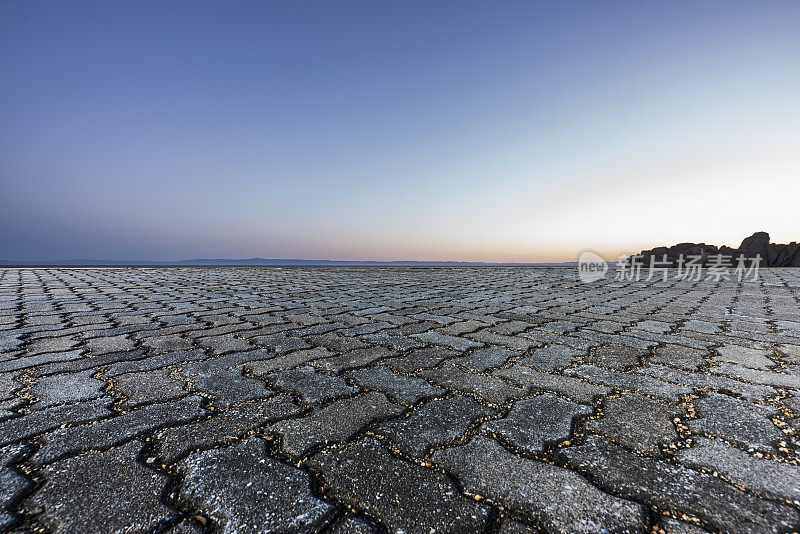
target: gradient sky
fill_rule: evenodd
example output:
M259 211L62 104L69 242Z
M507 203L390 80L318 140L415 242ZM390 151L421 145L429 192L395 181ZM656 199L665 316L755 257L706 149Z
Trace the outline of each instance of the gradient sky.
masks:
M103 259L171 260L208 257L526 261L571 260L587 247L609 257L687 240L734 245L756 230L767 230L775 243L800 239L800 1L553 2L385 1L344 2L52 1L4 0L0 12L0 260Z

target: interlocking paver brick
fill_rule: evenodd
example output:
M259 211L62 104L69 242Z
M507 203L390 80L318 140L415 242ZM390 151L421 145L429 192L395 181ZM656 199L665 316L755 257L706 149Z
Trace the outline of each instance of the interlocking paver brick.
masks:
M800 467L792 464L753 456L718 439L696 438L693 443L692 447L678 450L676 456L680 462L693 467L710 469L718 472L733 482L749 488L766 497L780 501L800 502Z
M541 453L547 444L570 438L574 419L581 416L591 415L592 411L591 407L570 402L550 393L545 393L532 398L515 402L507 416L503 418L487 422L482 426L483 430L500 439L511 444L516 448L531 454Z
M314 367L304 366L286 371L281 371L268 376L267 379L271 385L281 390L293 392L301 397L308 404L320 404L338 398L351 396L357 393L358 389L347 384L343 378L329 375L316 371Z
M322 474L326 494L374 517L387 526L391 531L426 534L457 532L465 533L482 532L487 522L488 511L484 506L460 494L446 477L435 471L405 462L393 456L375 439L365 439L338 449L327 449L310 459L310 466Z
M51 432L44 437L43 445L30 460L40 464L49 463L69 455L91 450L105 449L120 444L145 432L157 429L161 427L189 421L198 418L206 413L201 407L199 397L190 397L170 403L152 404L94 424L61 428Z
M187 394L185 387L185 381L173 378L169 369L162 368L150 371L126 373L115 377L113 381L113 391L123 399L121 405L128 409L144 403L165 402L179 398Z
M334 506L314 496L311 491L309 474L268 457L264 440L254 437L234 446L192 454L179 465L184 478L179 489L179 498L216 521L225 533L300 532L319 530L324 526L335 510Z
M669 404L663 401L634 393L625 393L620 396L607 399L603 406L603 417L589 421L585 424L587 431L601 434L626 447L642 454L657 456L661 454L660 448L678 438L674 423L674 418L685 415L685 410L678 406Z
M431 447L455 440L461 437L475 421L497 413L467 396L456 395L450 398L432 400L407 417L386 422L382 424L375 430L375 434L391 440L395 446L409 456L422 457Z
M350 439L369 423L398 415L403 411L403 407L391 402L382 393L370 392L361 396L335 402L314 412L310 415L301 419L294 419L280 422L271 426L268 430L282 436L281 445L284 450L296 456L304 456L315 446Z
M23 506L34 511L41 509L36 521L54 533L68 533L80 532L104 534L110 532L141 532L152 531L176 512L161 503L160 496L168 481L167 476L145 467L137 462L136 458L142 446L141 442L133 441L118 448L104 452L89 452L54 464L43 469L46 482Z
M774 443L786 437L774 424L770 418L779 411L773 406L757 405L721 394L710 393L696 402L697 419L690 421L689 426L694 432L706 434L715 437L721 437L745 447L749 447L766 452L774 452Z
M709 529L730 532L789 532L800 527L800 514L793 508L763 500L742 491L722 480L711 475L657 460L642 458L602 438L589 437L584 445L564 449L562 455L568 466L588 475L599 486L615 493L644 503L662 510L675 511L679 510L691 516L698 517Z
M648 525L645 506L608 495L598 490L583 478L570 471L547 463L516 457L491 439L478 436L464 446L438 451L432 456L432 461L453 473L470 493L487 497L542 525L547 531L564 533L575 532L645 532Z
M454 268L290 268L0 269L0 529L30 532L38 529L181 532L266 530L339 531L643 532L660 528L667 533L792 531L798 529L797 460L800 444L800 269L763 269L757 281L619 280L582 284L572 268Z
M581 403L590 404L597 397L609 394L610 388L600 385L593 384L571 377L541 372L521 364L516 364L511 367L492 372L493 376L503 377L524 387L531 386L537 389L551 391L563 394Z
M236 403L270 397L276 393L272 390L267 388L263 381L255 378L244 376L242 370L235 368L216 373L202 374L192 378L193 390L212 398L214 407L226 407Z
M218 413L214 412L207 418L196 422L167 428L156 433L156 456L168 464L196 449L205 449L228 443L264 425L299 414L303 409L294 403L285 395L280 395L272 398L240 403Z
M423 379L396 374L386 367L381 365L377 365L368 369L362 369L348 372L347 376L363 387L383 392L397 402L410 405L415 404L427 398L446 395L446 390L434 386Z
M88 370L64 375L52 375L39 379L29 391L30 395L37 399L32 405L32 409L44 409L55 405L88 400L102 396L107 383L92 377L97 371Z
M15 469L13 464L20 458L26 450L25 445L15 445L1 448L0 449L0 529L9 529L16 519L12 510L14 501L18 499L27 491L33 487L33 482L23 475L19 470Z

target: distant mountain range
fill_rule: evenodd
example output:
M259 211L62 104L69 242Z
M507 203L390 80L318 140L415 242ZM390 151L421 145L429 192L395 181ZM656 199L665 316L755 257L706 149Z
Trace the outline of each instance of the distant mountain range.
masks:
M78 259L51 261L18 261L0 260L0 266L43 266L54 267L58 266L81 267L119 266L140 267L148 266L159 267L220 267L225 266L262 267L465 267L532 266L567 267L575 266L578 262L512 263L474 262L452 261L378 261L332 260L282 259L251 258L247 259L193 259L170 262L160 261L126 261Z

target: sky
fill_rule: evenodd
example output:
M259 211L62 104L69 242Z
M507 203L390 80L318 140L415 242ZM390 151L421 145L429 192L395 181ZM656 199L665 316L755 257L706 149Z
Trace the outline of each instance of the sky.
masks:
M770 233L774 242L800 241L800 2L742 1L499 2L445 1L124 1L4 0L0 12L0 259L31 261L76 259L173 260L196 258L285 258L384 260L571 261L587 248L608 257L686 241L733 245L759 229Z

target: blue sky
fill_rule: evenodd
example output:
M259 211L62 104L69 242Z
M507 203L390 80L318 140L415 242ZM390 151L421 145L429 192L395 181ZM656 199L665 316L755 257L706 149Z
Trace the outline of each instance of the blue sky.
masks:
M520 261L573 260L586 247L610 257L659 244L698 241L735 245L754 230L768 230L776 243L800 239L797 209L800 186L800 2L100 2L0 2L0 194L0 259L45 260L78 258L171 260L200 257L242 257Z

